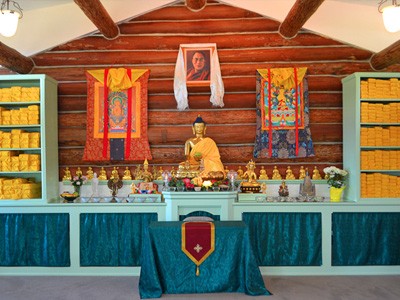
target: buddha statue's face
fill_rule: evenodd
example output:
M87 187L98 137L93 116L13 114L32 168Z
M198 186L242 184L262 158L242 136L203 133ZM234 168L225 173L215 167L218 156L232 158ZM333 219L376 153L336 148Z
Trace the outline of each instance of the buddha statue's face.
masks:
M199 135L204 135L205 133L205 131L206 127L204 123L195 123L193 127L193 130L194 134Z

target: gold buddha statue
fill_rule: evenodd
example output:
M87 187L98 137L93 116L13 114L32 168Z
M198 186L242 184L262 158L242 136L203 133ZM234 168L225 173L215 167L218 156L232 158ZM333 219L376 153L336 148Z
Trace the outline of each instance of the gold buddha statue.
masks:
M306 169L302 166L301 165L299 172L299 179L304 179L306 176Z
M89 166L86 172L86 176L88 180L92 180L94 175L94 173L92 167Z
M315 180L321 180L322 178L319 172L319 171L315 165L313 172L312 179Z
M282 179L282 178L277 167L278 166L274 166L273 172L272 175L272 179L274 180L278 180Z
M295 177L292 171L290 166L288 166L286 172L286 180L294 180L295 178Z
M114 180L118 180L119 178L118 170L117 169L119 168L115 167L114 167L111 173L110 179Z
M259 192L261 187L259 183L257 181L257 176L255 172L255 168L256 164L252 159L247 165L246 167L247 169L244 173L242 179L246 180L241 183L241 190L244 192Z
M237 172L237 178L238 180L242 179L242 177L244 173L244 171L243 171L241 166L239 166Z
M107 176L106 171L104 168L105 167L101 167L100 173L98 177L99 180L107 180Z
M129 167L126 167L125 171L124 172L123 178L121 179L126 180L132 180L131 171L130 173Z
M262 180L268 180L269 178L266 171L264 166L261 166L260 174L259 179Z
M153 178L153 177L152 173L148 170L148 162L146 158L145 161L143 165L142 177L145 183L146 182L152 182Z
M77 175L75 176L79 178L82 177L83 174L81 169L82 168L78 167L75 174Z
M183 170L191 176L196 177L197 174L203 178L222 180L225 176L224 167L220 159L220 154L216 143L210 138L205 136L206 132L206 124L199 114L192 126L193 133L195 136L187 140L185 143L184 151L186 160L179 165L184 167L179 169ZM200 171L200 166L201 162L204 169ZM178 169L177 177L182 177L180 174Z
M70 173L69 167L66 167L64 171L63 181L68 181L72 180L71 171Z

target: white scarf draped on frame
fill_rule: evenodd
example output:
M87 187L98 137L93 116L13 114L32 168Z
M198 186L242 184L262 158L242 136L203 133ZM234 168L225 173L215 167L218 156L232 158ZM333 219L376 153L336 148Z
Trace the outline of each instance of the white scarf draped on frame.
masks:
M189 108L188 99L188 95L186 83L186 72L185 67L184 56L182 48L191 48L196 49L206 47L212 47L215 49L212 51L210 65L211 69L210 80L210 88L211 92L210 101L214 106L223 107L224 105L223 101L224 93L224 85L222 79L216 45L214 42L209 44L181 44L180 46L178 55L176 63L174 79L174 92L175 98L177 102L177 110L184 110Z

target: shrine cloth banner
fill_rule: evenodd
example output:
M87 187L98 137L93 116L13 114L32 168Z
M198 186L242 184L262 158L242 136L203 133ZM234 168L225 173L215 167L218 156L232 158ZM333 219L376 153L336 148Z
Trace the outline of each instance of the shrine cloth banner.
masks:
M87 82L87 134L83 160L90 161L119 160L139 160L152 159L148 138L147 130L148 120L148 108L147 89L149 74L149 70L143 69L128 69L121 68L117 69L113 69L91 70L86 72Z
M261 69L257 70L256 94L257 120L256 140L253 154L255 158L286 158L307 157L314 156L314 152L309 123L308 90L306 76L307 68L276 68L272 69Z
M181 227L182 241L182 250L196 265L196 276L200 275L199 267L210 255L214 251L215 247L215 226L213 222L184 222Z

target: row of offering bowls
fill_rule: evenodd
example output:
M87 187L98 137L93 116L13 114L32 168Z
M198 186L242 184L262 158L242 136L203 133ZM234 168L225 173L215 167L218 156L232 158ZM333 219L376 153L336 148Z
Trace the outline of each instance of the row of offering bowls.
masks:
M114 197L117 204L118 203L144 203L142 202L151 203L157 202L158 198L160 198L156 195L152 195L150 194L145 197L138 197L134 196L128 197ZM113 196L108 196L106 197L77 197L71 200L68 200L64 198L69 203L112 203Z

